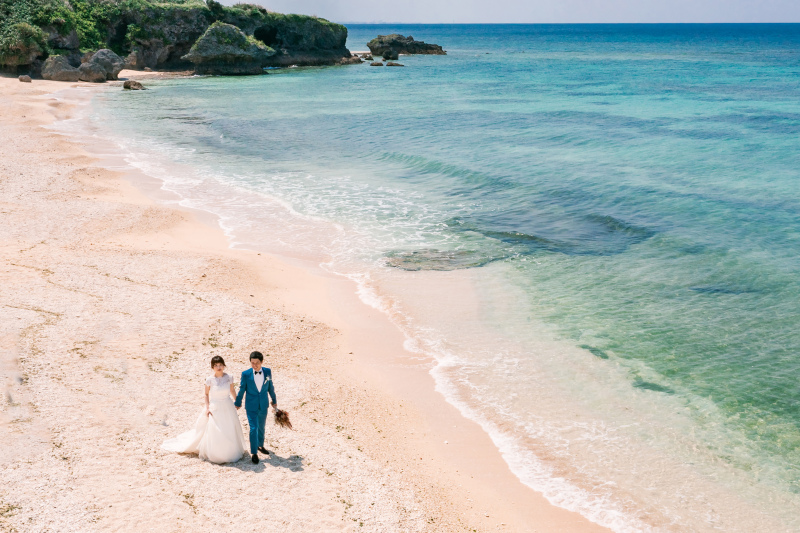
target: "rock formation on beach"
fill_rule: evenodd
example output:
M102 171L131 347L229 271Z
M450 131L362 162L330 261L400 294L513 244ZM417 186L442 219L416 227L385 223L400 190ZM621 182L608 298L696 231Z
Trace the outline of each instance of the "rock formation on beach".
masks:
M399 54L421 54L446 55L446 51L444 51L440 45L426 43L422 41L417 41L411 36L406 37L399 34L393 34L389 35L381 35L370 41L367 45L373 55L383 56L387 59L397 59L397 57L386 58L384 54L389 51Z
M109 49L101 49L91 55L87 62L94 64L102 68L106 73L106 80L117 80L119 72L123 69L124 61L119 56Z
M275 51L265 62L265 66L312 65L334 65L352 56L345 46L348 31L344 26L313 16L274 13L253 3L224 6L215 0L172 0L168 2L153 0L0 0L0 68L39 75L47 58L53 56L64 56L73 68L80 68L82 55L88 51L108 49L122 58L124 68L138 69L186 69L192 66L185 58L196 42L213 23L220 22L237 27L248 37Z
M116 80L124 64L123 60L111 50L103 49L94 53L85 55L82 63L75 67L65 55L52 55L45 60L41 69L41 76L46 80L75 82L80 81L95 82L99 83L108 80Z
M268 59L276 53L273 49L268 47L253 37L247 35L241 30L235 26L220 22L214 22L195 43L190 50L183 58L193 63L198 74L234 75L263 74Z
M79 73L79 79L82 81L98 83L106 82L107 78L107 73L103 67L97 63L87 62L82 64L78 69Z
M79 81L80 75L80 71L70 63L66 56L57 55L48 57L45 61L41 73L43 78L47 80L60 81L75 82Z

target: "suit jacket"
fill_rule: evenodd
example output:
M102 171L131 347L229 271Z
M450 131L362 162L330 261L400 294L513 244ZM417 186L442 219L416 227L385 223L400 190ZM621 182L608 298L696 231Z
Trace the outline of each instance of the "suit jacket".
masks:
M271 369L263 367L261 370L264 374L264 382L259 393L255 380L254 372L252 368L245 370L241 375L241 379L240 388L235 403L236 407L242 406L242 400L246 395L245 402L245 410L252 411L268 410L270 397L273 403L277 402L274 386L271 377Z

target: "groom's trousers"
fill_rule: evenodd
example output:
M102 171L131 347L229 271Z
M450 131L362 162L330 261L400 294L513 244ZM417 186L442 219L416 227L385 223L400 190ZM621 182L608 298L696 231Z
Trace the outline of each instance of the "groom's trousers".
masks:
M246 410L246 415L248 420L249 430L249 441L251 454L256 454L259 447L264 445L266 419L268 411L268 407L261 410Z

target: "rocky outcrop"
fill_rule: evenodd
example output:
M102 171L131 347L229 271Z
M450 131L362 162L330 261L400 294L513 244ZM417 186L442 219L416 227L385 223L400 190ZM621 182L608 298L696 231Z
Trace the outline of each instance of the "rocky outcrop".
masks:
M374 62L370 63L370 66L384 66L384 63L379 61Z
M107 78L107 74L104 68L96 63L88 62L83 64L78 68L79 74L79 80L87 82L100 83L105 82Z
M446 53L441 46L434 44L429 44L422 41L417 41L411 36L406 37L399 34L393 34L389 35L380 35L367 44L373 55L379 55L383 56L387 59L397 59L397 57L390 58L386 58L384 54L388 51L392 51L398 54L422 54L445 55Z
M214 0L208 0L206 10L172 9L158 17L138 21L131 53L126 60L132 68L155 68L163 66L178 67L186 66L182 60L188 53L193 44L213 22L218 21L235 26L276 52L267 61L265 66L288 66L292 65L309 66L333 65L352 54L346 49L347 30L344 26L316 17L301 15L289 15L271 12L260 6L251 4L237 4L233 6L223 6Z
M267 66L282 67L294 65L309 66L336 65L343 59L352 56L346 47L347 31L345 26L315 17L270 12L260 6L241 4L225 10L223 21L241 28L245 32L277 51L269 60Z
M109 49L101 49L94 53L89 60L90 63L94 63L105 70L107 80L117 80L119 72L121 71L124 65L124 61L119 56Z
M32 80L30 76L28 75L20 75L17 79L21 82L28 83L32 83Z
M390 61L386 63L386 66L391 67L404 67L404 64L397 63L395 62Z
M275 14L260 6L249 4L224 6L215 0L181 0L173 2L163 2L156 0L82 0L77 4L69 0L25 0L25 10L21 11L28 20L19 24L17 19L7 16L0 1L0 66L28 66L54 52L60 55L76 55L81 50L111 49L123 56L125 68L140 69L188 68L192 64L183 59L211 24L218 21L233 25L276 51L267 62L267 66L312 65L334 65L351 55L346 46L347 28L314 16Z
M146 90L146 89L140 82L133 80L126 80L123 84L123 89L126 90Z
M163 68L185 68L192 65L182 59L196 42L216 19L214 14L205 3L200 6L193 2L188 2L182 5L153 3L146 3L143 9L131 12L127 17L127 25L121 25L122 31L116 34L116 38L123 42L127 39L130 45L126 59L126 67L137 70L143 70L146 66L152 69Z
M65 56L50 56L45 61L42 70L42 77L46 80L58 81L75 82L79 81L80 76L80 72L77 68L73 67Z
M200 37L191 49L192 50L182 58L193 63L198 74L230 75L263 74L263 69L268 59L275 54L275 51L254 38L247 35L241 30L235 26L217 21Z
M388 49L383 52L382 57L385 60L395 60L399 59L399 55L397 51L392 49Z

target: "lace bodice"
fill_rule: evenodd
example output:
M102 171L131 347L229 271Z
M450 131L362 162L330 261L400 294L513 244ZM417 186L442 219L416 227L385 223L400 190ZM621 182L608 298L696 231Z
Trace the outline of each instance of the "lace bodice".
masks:
M210 387L209 393L209 397L212 401L217 400L221 400L229 397L230 393L230 384L234 382L229 374L225 373L220 377L218 378L213 375L207 378L205 384Z
M207 378L205 384L211 387L228 387L233 381L230 375L223 373L223 375L218 378L213 375Z

